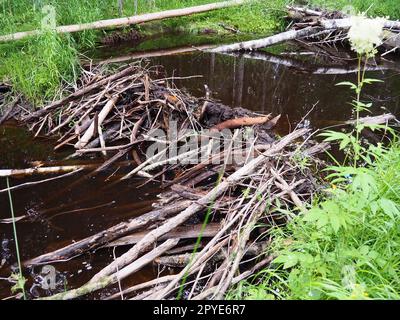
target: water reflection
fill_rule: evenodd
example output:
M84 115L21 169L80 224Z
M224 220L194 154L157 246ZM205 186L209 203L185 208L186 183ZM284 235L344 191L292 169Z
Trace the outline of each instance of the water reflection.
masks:
M345 66L330 66L316 67L300 61L290 64L284 62L297 60L276 61L273 55L264 55L268 60L256 59L244 55L232 56L208 53L192 53L183 55L156 57L151 59L152 63L162 65L169 75L183 76L200 75L204 77L176 81L178 87L184 87L191 93L200 97L205 95L205 83L212 92L213 97L230 106L243 107L262 113L282 114L286 118L294 125L306 116L313 128L320 128L335 122L351 119L352 115L350 103L353 99L351 91L346 87L335 85L343 81L356 81L355 65ZM374 106L370 111L374 114L380 114L387 110L398 115L400 98L400 77L399 72L393 69L400 68L400 63L382 67L383 70L368 72L367 77L384 80L385 82L366 87L363 99L374 102Z

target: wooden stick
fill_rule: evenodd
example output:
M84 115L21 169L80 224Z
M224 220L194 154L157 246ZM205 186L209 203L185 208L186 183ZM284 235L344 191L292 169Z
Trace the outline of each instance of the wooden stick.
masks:
M40 256L23 263L26 265L37 265L60 261L65 261L101 246L120 237L124 236L138 229L146 226L151 223L164 219L170 215L180 211L190 205L191 201L182 201L167 207L149 212L143 215L126 222L120 223L112 227L93 235L52 252Z
M170 18L190 15L230 7L241 5L249 1L250 0L230 0L232 1L227 1L215 3L180 9L171 10L128 17L115 19L102 20L94 22L64 26L60 26L55 29L55 33L70 33L88 30L92 30L110 28L118 28L129 25ZM31 31L21 32L0 36L0 42L19 40L27 37L40 35L43 31L39 30L33 30Z
M150 245L156 242L158 238L180 225L196 213L205 208L216 199L225 193L230 187L249 175L260 165L268 159L268 157L272 156L286 147L289 143L305 134L310 130L307 129L301 129L291 133L283 138L278 142L271 146L272 147L231 175L224 181L215 187L208 193L196 202L191 204L191 205L179 214L172 218L156 229L150 232L131 249L102 270L92 278L91 282L95 282L106 275L112 274L118 269L120 269L136 259L143 250Z
M179 227L166 234L158 239L160 242L169 238L192 239L198 237L202 228L201 224L197 225L191 225ZM149 231L142 231L118 239L107 244L103 247L113 247L118 246L131 245L135 244L141 240ZM209 223L202 233L202 237L205 238L213 237L219 231L220 227L220 223Z
M75 144L75 148L78 149L84 148L88 143L91 139L95 133L96 128L102 124L107 116L111 111L113 109L119 98L118 94L117 96L112 97L103 108L100 113L99 113L97 122L97 126L94 120L80 140ZM100 142L103 137L103 135L101 135Z
M124 279L135 272L139 270L151 262L156 258L175 246L179 241L179 239L169 239L162 244L143 256L139 259L126 267L117 272L111 276L107 276L95 283L91 282L77 289L72 290L54 295L52 296L39 299L40 300L67 300L74 299L100 289Z
M46 179L38 181L29 182L13 186L9 188L1 189L0 190L0 194L5 192L17 190L24 188L30 187L31 186L40 184L63 178L68 177L82 171L84 169L82 168L75 170L62 175Z
M0 169L0 177L9 177L26 176L38 174L52 174L69 172L73 172L77 170L88 169L92 168L96 166L95 164L91 164L87 165L74 165L66 166L44 167L39 167L23 169Z

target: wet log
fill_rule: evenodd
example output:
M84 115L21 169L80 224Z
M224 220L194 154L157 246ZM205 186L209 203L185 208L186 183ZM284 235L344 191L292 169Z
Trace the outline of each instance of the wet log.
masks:
M202 233L201 232L203 226L201 224L197 225L191 225L179 227L166 234L162 236L157 240L162 241L171 238L180 238L181 240L188 239L194 239L198 238L200 234L205 238L213 237L219 231L220 227L220 223L211 223L206 226ZM109 243L104 246L107 247L112 247L130 245L136 244L138 242L149 232L147 231L142 231L121 238Z
M58 33L70 33L83 31L110 28L118 28L130 25L176 17L192 15L197 13L201 13L219 9L241 5L249 1L250 0L233 0L214 3L192 7L187 8L170 10L134 16L115 19L101 20L95 22L56 27L55 32ZM43 31L39 30L33 30L31 31L21 32L0 36L0 42L19 40L27 37L40 35Z
M269 116L261 117L245 117L227 120L212 127L210 130L214 130L221 131L225 129L235 129L244 126L251 126L261 124L263 124L270 120Z
M157 221L162 220L173 214L182 210L191 204L191 201L182 201L161 209L152 211L143 215L133 219L128 222L124 222L100 232L94 235L73 243L57 250L40 256L25 262L24 265L38 265L53 262L66 261L71 259L84 253L102 246L109 242L124 236Z
M40 300L71 300L103 288L107 287L107 286L118 282L124 279L135 272L136 272L170 249L177 245L180 239L169 239L162 244L146 254L141 257L141 258L122 269L110 276L105 277L94 283L88 283L77 289L72 290L60 293L52 296L39 299Z
M206 208L211 203L221 196L232 186L251 174L263 163L270 157L275 155L288 145L290 143L306 134L310 130L306 129L299 129L286 136L271 146L272 147L248 163L231 175L225 180L211 190L204 196L196 202L192 204L180 213L167 221L162 225L156 229L150 232L130 250L115 260L93 277L91 281L95 282L105 276L114 273L128 264L137 259L143 250L156 242L158 238L169 232L182 224L192 216L198 212Z

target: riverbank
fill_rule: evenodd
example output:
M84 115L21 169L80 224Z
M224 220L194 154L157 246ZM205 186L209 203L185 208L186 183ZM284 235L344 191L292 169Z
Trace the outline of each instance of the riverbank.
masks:
M101 31L86 31L75 34L55 35L51 33L47 33L39 37L8 43L0 43L0 77L3 81L12 83L15 91L23 94L28 100L37 105L41 105L48 101L61 96L60 89L68 84L75 82L80 73L79 61L88 51L92 51L111 32ZM260 1L255 0L248 4L185 17L170 19L159 22L134 27L143 38L150 38L156 33L181 32L194 35L213 35L213 43L221 43L226 35L238 32L237 39L252 39L283 29L287 23L284 18L286 14L285 5L293 2L288 0ZM71 1L53 1L58 25L64 25L97 21L97 20L115 18L120 15L116 0L103 1L81 0ZM41 1L35 4L26 0L19 1L5 1L0 9L0 35L21 31L25 31L40 28L43 15L41 9L48 1ZM136 11L132 0L123 7L122 16L131 16L131 15L199 5L216 1L203 0L150 1L139 0ZM383 15L395 18L400 17L400 12L392 9L395 5L391 6L393 0L386 0L375 4L373 0L352 2L357 10L366 10L373 4L368 12L372 15ZM325 8L342 9L349 1L324 1L314 0L309 4ZM129 35L131 28L127 28L121 32ZM132 40L128 37L128 42L135 44L136 38ZM197 45L190 40L191 45Z

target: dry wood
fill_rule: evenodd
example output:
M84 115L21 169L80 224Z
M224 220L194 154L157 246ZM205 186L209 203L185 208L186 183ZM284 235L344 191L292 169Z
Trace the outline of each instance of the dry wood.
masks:
M225 192L228 188L246 177L253 172L264 162L270 157L281 151L284 148L292 141L305 135L310 130L306 129L301 129L291 133L283 138L260 156L254 159L237 171L231 175L224 181L215 187L205 196L200 199L195 203L193 203L186 209L179 214L169 220L161 226L149 233L131 249L102 270L93 277L91 281L94 282L103 277L113 273L118 269L120 269L136 259L143 250L155 242L158 238L172 230L183 223L194 214L207 207L207 205L213 202Z
M193 257L192 253L188 253L184 254L165 256L161 256L154 260L155 263L166 266L176 268L181 268L187 266ZM257 256L263 252L267 248L268 242L258 242L260 243L255 243L248 247L244 253L248 256ZM226 253L221 251L212 257L212 259L208 262L213 262L213 263L224 260L226 257ZM198 256L200 254L198 253L194 255L194 256ZM236 256L236 251L235 254Z
M88 164L86 165L72 165L66 166L44 167L39 167L23 169L0 169L0 177L10 177L27 176L41 174L53 174L69 172L73 172L79 170L84 170L93 168L97 165L93 164Z
M86 94L110 82L112 82L121 78L136 70L138 66L130 66L119 72L94 83L77 91L66 97L56 101L45 107L31 114L24 119L27 121L38 118L46 114L50 111L67 103L74 99L81 97Z
M119 96L113 96L107 103L103 108L99 114L99 116L94 118L97 119L97 126L95 121L94 120L80 140L75 144L75 149L80 149L86 146L91 139L95 134L95 130L97 130L97 127L102 125L100 124L102 124L117 102L119 98ZM103 134L101 139L100 137L100 142L101 142L102 137L104 142L104 138Z
M121 297L121 293L124 296L133 292L148 288L149 287L156 286L172 280L175 276L173 275L168 275L170 276L165 276L152 280L139 284L112 295L106 298L105 300L112 300L117 299Z
M321 19L319 20L319 24L326 29L348 29L352 26L352 22L351 18L344 18L342 19ZM398 21L386 20L384 26L385 28L390 29L395 29L399 30L400 28L400 22Z
M252 268L235 277L232 281L233 286L234 285L244 280L249 277L262 268L263 268L271 263L274 258L273 256L268 256L268 257L264 259L258 263ZM194 297L192 300L205 300L209 297L217 292L218 288L218 286L214 286Z
M359 122L360 123L368 125L375 125L386 124L390 122L391 121L395 121L396 119L396 117L392 114L381 114L383 115L375 116L360 117ZM357 122L354 120L349 120L351 121L346 121L346 124L353 124L353 125Z
M214 3L192 7L181 9L169 10L161 12L151 13L141 15L122 18L96 21L95 22L56 27L55 32L60 33L70 33L88 30L92 30L110 28L115 28L152 21L195 14L197 13L201 13L223 8L241 5L249 1L247 0L232 0L229 1ZM0 42L3 42L22 39L26 37L41 35L42 31L40 30L32 30L34 31L19 32L11 34L0 36Z

